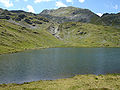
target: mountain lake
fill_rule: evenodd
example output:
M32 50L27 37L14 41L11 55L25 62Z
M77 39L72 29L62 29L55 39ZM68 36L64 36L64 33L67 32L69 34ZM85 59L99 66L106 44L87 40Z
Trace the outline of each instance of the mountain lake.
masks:
M10 54L8 54L0 55L0 84L7 83L17 83L21 84L21 83L34 81L43 80L52 80L56 79L72 77L72 76L80 74L94 74L96 75L103 74L120 73L120 48L48 48L50 49L31 50L27 50L27 51Z

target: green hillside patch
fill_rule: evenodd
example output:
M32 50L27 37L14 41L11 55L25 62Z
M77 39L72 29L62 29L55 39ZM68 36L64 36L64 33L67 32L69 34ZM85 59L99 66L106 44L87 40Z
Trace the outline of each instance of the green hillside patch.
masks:
M25 49L40 48L55 47L60 44L61 44L62 41L59 40L53 36L45 30L39 29L29 29L25 27L24 27L14 24L8 22L3 20L1 20L0 23L0 53L14 52L18 51L27 50Z
M56 28L58 26L59 32L58 36L61 38L57 38L49 32L50 31L45 29L50 25L50 23L39 26L40 27L36 29L32 29L18 25L9 22L4 20L0 20L0 54L5 53L9 53L13 52L22 51L28 49L39 48L58 47L120 47L120 30L112 27L99 25L89 24L77 22L70 22L59 24L61 25L56 24Z
M98 25L88 24L77 22L70 22L68 23L64 23L59 26L60 32L60 36L64 41L64 42L68 43L69 46L80 47L120 47L120 29L113 28L113 27Z

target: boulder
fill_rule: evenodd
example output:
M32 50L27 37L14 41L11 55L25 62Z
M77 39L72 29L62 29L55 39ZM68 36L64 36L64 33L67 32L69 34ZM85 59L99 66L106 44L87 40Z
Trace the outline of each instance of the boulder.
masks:
M42 22L38 21L33 21L33 23L38 24L42 24Z
M20 18L23 19L27 16L25 14L21 14L17 16Z
M25 19L24 21L29 24L33 24L32 23L29 19Z

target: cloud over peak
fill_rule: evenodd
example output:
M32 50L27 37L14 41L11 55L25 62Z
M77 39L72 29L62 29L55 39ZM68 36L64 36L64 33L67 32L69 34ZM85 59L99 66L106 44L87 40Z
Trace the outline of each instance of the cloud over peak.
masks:
M101 13L96 13L97 15L101 17L103 14Z
M67 5L66 5L60 1L57 1L56 4L57 7L67 7Z
M32 6L31 5L27 5L28 12L30 12L35 13L35 12Z

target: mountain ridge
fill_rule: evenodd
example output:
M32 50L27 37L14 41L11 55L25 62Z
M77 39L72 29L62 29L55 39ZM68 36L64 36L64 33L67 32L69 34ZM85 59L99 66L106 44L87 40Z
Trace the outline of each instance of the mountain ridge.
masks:
M119 12L115 14L116 13L104 13L101 17L96 14L90 10L88 9L77 8L75 7L70 6L68 7L62 7L57 9L47 10L47 9L42 11L39 15L40 15L49 19L53 20L53 21L58 23L71 22L77 22L90 23L100 25L113 26L119 28L120 28L120 24L119 26L120 20L120 14Z
M120 21L120 12L116 13L117 14L113 13L104 13L101 17L96 14L90 10L88 9L84 9L70 6L68 7L63 7L56 9L49 9L51 10L46 9L41 12L42 13L37 14L29 12L28 12L21 10L11 10L9 11L5 9L5 10L1 8L0 11L0 19L5 19L9 20L12 12L12 14L25 14L29 16L42 17L43 17L49 20L49 21L58 22L56 23L72 22L77 22L90 23L99 25L114 26L118 28L120 28L119 21ZM20 19L20 17L17 17L19 18L15 19L19 21ZM30 25L31 23L29 23L30 20L28 22ZM14 19L13 17L12 19ZM117 20L118 18L119 20ZM38 20L37 22L39 22Z
M75 21L76 22L86 22L87 23L92 22L93 16L94 18L98 18L100 17L88 9L85 9L73 7L69 6L71 7L62 7L57 9L51 10L44 10L38 15L45 16L47 18L54 20L52 21L57 21L58 23L69 22Z

